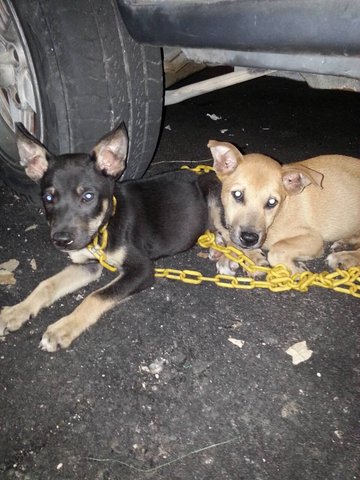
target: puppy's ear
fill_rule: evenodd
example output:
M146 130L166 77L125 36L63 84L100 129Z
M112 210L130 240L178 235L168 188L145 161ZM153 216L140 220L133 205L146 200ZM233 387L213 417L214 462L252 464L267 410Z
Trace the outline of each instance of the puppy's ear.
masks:
M289 165L285 165L281 168L283 169L282 178L283 185L288 194L292 195L297 194L302 192L304 188L311 184L312 184L319 188L322 188L323 174L307 167L303 165L298 164L293 166Z
M99 170L115 178L116 178L124 171L126 162L128 147L128 137L125 125L123 123L117 128L103 137L92 150L96 157L96 165Z
M47 157L51 155L43 145L25 129L22 123L16 123L16 139L20 160L20 164L25 167L25 171L29 178L36 182L41 179L48 168L48 164Z
M225 176L231 173L235 170L237 166L243 159L243 157L239 150L233 145L227 142L218 142L214 140L210 140L207 146L210 148L214 161L213 167L220 179Z

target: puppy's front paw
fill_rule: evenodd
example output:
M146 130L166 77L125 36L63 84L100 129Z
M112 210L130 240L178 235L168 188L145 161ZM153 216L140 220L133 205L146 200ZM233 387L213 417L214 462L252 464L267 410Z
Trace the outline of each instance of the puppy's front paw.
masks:
M218 261L221 257L223 255L222 252L219 251L215 249L211 248L209 249L208 258L212 261Z
M327 263L332 270L334 270L338 268L346 270L352 267L360 265L360 255L358 251L354 252L355 251L341 251L339 252L335 252L330 254L326 259Z
M60 348L64 349L70 346L72 342L77 336L74 331L73 324L69 315L63 318L49 326L43 335L42 339L39 346L42 350L50 352L54 352Z
M293 273L303 273L309 271L309 269L306 264L306 263L299 261L297 261L295 267L293 267Z
M342 251L349 250L349 245L343 241L341 240L334 242L330 247L330 251L333 252L338 252Z
M269 263L265 254L261 249L255 249L253 250L244 250L245 255L251 260L258 266L269 266Z
M253 250L244 250L245 255L251 260L253 261L256 266L263 267L268 267L269 263L265 254L261 249L255 249ZM260 270L255 270L252 272L248 272L248 276L249 276L257 280L260 280L266 277L266 272L264 272Z
M230 275L234 276L239 268L239 264L236 262L232 261L229 259L224 255L222 255L216 264L218 274L229 275Z
M223 253L218 250L214 249L215 248L210 248L209 251L209 259L212 261L217 261L222 257ZM226 246L225 239L224 241L223 237L220 232L216 232L215 237L215 242L218 246L222 246L222 247Z
M10 332L18 330L26 321L30 319L32 315L30 310L22 303L17 304L17 305L9 307L3 307L0 314L0 337Z

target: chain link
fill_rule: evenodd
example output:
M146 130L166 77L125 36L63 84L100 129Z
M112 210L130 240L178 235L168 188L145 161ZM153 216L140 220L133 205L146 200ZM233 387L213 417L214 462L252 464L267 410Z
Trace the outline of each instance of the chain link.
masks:
M212 277L204 276L201 272L190 270L178 270L166 268L165 269L155 268L155 277L181 281L181 282L196 285L206 282L213 283L217 286L223 288L242 289L250 290L256 288L261 288L268 289L273 292L282 292L292 290L303 292L307 292L310 287L315 286L330 289L340 293L345 293L360 299L360 267L352 267L348 270L342 270L338 269L333 272L328 272L314 273L307 271L291 275L288 269L283 265L278 265L274 267L264 267L256 266L242 251L232 247L225 247L217 245L215 241L215 236L212 232L207 232L198 239L198 244L203 248L212 248L224 254L226 257L235 262L245 271L251 274L255 272L262 272L266 274L265 280L260 280L247 276L235 276L219 274Z
M199 174L206 173L208 173L215 170L214 169L212 166L208 165L198 165L195 167L190 167L185 165L181 167L181 169L188 170L192 171Z

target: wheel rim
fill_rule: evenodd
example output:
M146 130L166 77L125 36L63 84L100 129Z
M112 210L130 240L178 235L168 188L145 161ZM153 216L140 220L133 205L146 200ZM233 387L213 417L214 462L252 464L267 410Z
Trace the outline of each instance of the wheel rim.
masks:
M6 162L15 165L14 157L17 158L17 153L14 134L15 128L15 122L22 122L28 130L42 140L42 119L40 98L38 85L33 64L27 43L18 18L10 1L0 0L0 134L1 140L0 154Z

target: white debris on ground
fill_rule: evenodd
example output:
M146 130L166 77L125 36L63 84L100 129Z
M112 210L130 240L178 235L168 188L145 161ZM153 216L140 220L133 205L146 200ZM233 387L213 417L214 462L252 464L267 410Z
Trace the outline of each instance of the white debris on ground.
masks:
M344 435L344 433L343 432L339 430L335 430L334 433L337 438L341 440L342 440L342 439Z
M240 348L242 348L245 342L243 340L234 338L233 337L229 337L228 340L233 344Z
M290 401L283 405L283 406L281 410L281 417L284 418L290 418L298 414L300 409L296 402L294 401Z
M234 330L238 330L240 329L242 325L241 322L237 321L235 322L231 325L231 329Z
M0 285L13 285L17 282L16 281L14 274L12 272L5 270L0 270Z
M148 373L153 375L157 378L159 378L159 373L161 373L163 369L166 362L167 361L163 358L161 357L156 359L149 365L143 365L145 364L140 365L139 369L141 372Z
M25 229L25 233L26 232L36 229L38 226L37 224L33 224L31 225Z
M155 375L161 373L161 372L163 369L165 362L166 362L164 358L162 358L162 357L153 361L149 366L149 370L151 374Z
M36 271L37 269L37 264L35 259L34 258L30 261L30 265L33 271Z
M147 373L150 373L150 370L148 366L146 365L141 365L140 367L140 371Z
M213 114L207 113L206 116L208 116L211 120L215 121L220 120L223 118L221 117L220 117L215 114Z
M296 343L286 350L286 353L292 357L292 362L295 366L296 365L309 359L312 355L313 351L307 348L306 341L302 341Z
M19 261L15 259L11 259L7 261L0 264L0 284L3 285L13 285L17 282L16 281L13 271L14 272L19 265Z
M165 129L171 131L171 127L172 126L168 125L163 128Z
M19 265L19 261L15 259L11 259L7 261L0 264L0 269L9 270L7 271L13 272Z
M227 130L229 129L222 129L219 131L223 134L229 131Z

